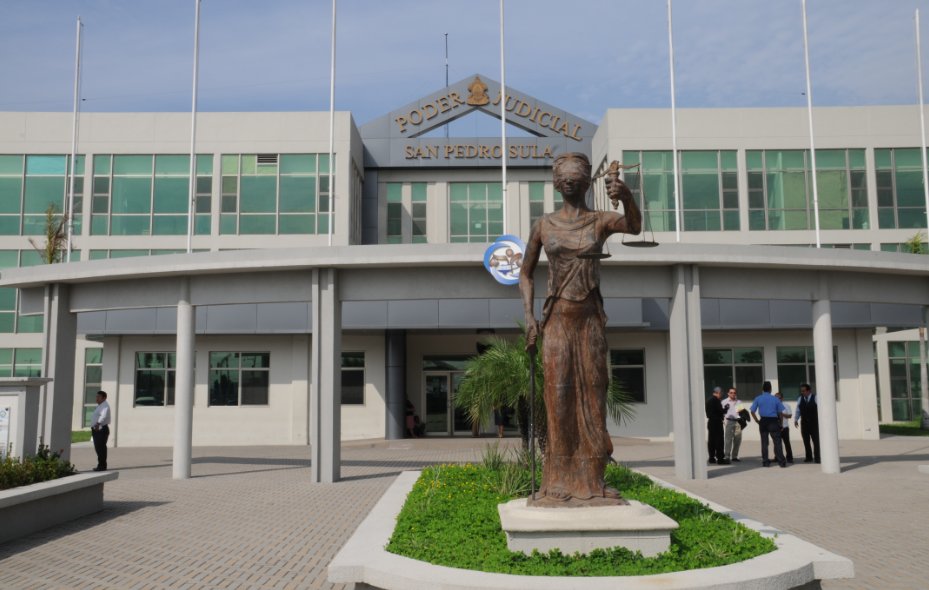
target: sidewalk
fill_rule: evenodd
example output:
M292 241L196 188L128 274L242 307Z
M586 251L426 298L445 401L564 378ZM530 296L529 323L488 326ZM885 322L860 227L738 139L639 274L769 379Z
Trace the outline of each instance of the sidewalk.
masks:
M195 447L191 480L171 480L171 448L111 449L109 465L120 472L119 479L106 485L105 509L101 513L0 546L0 587L14 589L59 588L334 588L326 582L326 565L399 472L435 463L478 460L482 446L497 440L468 438L354 442L343 445L341 483L310 485L307 447ZM826 476L813 464L798 464L786 469L761 469L755 443L744 446L740 465L711 467L709 480L681 482L673 477L672 444L618 438L616 459L855 560L855 580L823 583L823 588L908 589L924 587L929 576L929 562L924 557L929 541L929 474L919 473L916 466L929 463L929 438L890 437L879 441L849 441L841 444L843 474ZM78 469L89 470L96 460L90 446L76 446L71 454Z

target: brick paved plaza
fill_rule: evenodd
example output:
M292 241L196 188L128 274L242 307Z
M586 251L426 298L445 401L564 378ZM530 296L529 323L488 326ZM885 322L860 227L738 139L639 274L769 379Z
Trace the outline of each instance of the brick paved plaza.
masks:
M112 449L109 466L120 471L119 480L106 484L105 507L101 513L0 546L0 589L74 588L334 588L326 582L326 565L399 472L432 463L476 460L489 438L354 442L343 445L342 483L310 485L306 447L195 447L192 480L171 480L171 448ZM823 588L898 589L926 588L929 583L929 526L929 474L918 473L918 465L929 464L929 438L888 437L879 441L848 441L841 444L843 474L826 476L814 464L798 464L786 469L762 469L755 442L744 445L741 465L711 467L709 480L680 482L673 477L672 444L617 438L617 459L854 560L857 574L855 580L823 583ZM81 471L94 466L94 450L85 444L74 447L73 460Z

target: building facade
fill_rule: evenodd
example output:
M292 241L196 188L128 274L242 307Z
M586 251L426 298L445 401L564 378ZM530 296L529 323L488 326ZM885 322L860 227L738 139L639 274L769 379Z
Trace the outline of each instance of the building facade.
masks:
M510 88L505 105L513 133L503 147L499 138L445 137L442 126L457 118L500 113L500 85L485 76L471 76L358 127L349 113L336 113L334 157L330 171L328 113L203 113L198 115L192 266L208 298L196 307L193 408L193 444L304 444L311 438L314 341L313 284L290 275L300 264L266 273L224 274L245 259L269 268L304 251L337 253L342 293L338 398L342 440L401 436L405 401L412 403L430 435L471 435L472 429L453 402L467 362L490 335L513 337L522 314L516 287L499 286L482 268L483 249L502 233L527 237L533 221L560 206L551 181L551 162L560 152L583 151L600 171L612 160L640 166L625 175L645 214L645 238L701 254L716 268L702 274L700 390L734 384L748 401L768 379L792 401L803 382L816 382L810 298L785 291L792 263L811 285L817 272L855 271L857 265L904 265L910 274L929 269L920 257L888 254L925 241L926 214L916 107L815 108L817 186L815 207L806 109L679 109L680 198L675 200L670 113L664 109L610 109L599 126ZM186 248L189 180L189 114L172 113L84 113L74 168L72 279L84 284L118 275L131 278L164 264L183 265ZM108 390L114 410L115 445L168 446L173 440L177 312L160 297L158 279L147 275L132 287L82 287L69 304L77 315L71 428L86 428L97 389ZM877 438L877 423L919 416L920 384L912 333L892 334L926 323L917 300L832 294L833 360L839 437ZM608 244L614 258L602 266L612 373L637 399L636 419L626 426L609 425L613 434L659 438L674 436L672 299L661 254L640 257L618 237ZM0 268L40 266L47 214L66 210L70 199L71 115L61 113L0 113ZM49 375L46 318L23 301L25 290L0 288L0 375ZM777 255L777 272L754 274L768 247ZM756 251L758 258L728 266L719 256ZM823 248L862 252L813 252L817 214ZM593 185L590 202L607 208L601 185ZM501 183L502 155L507 155L507 185ZM244 250L270 250L250 259Z

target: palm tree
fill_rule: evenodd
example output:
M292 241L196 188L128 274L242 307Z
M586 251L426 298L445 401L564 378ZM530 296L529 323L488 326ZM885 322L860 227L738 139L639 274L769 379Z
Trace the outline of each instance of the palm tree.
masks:
M455 405L466 410L471 420L480 423L487 421L495 408L508 407L515 408L524 445L528 447L528 420L530 392L529 373L529 356L525 349L525 336L521 335L514 341L498 337L491 338L485 351L469 361L464 378L460 384L455 400ZM624 424L635 418L635 411L632 398L617 381L611 381L607 396L607 413L615 423ZM534 411L534 432L540 448L544 449L547 430L546 414L542 393L544 386L540 339L536 360L536 403Z

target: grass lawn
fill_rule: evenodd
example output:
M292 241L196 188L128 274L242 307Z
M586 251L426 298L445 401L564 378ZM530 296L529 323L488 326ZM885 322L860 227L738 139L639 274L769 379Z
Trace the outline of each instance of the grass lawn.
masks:
M879 424L879 430L881 434L888 434L906 436L929 436L929 430L922 430L920 426L920 419L906 422L898 422L890 424Z
M72 431L71 436L71 442L74 443L82 442L86 442L91 440L91 432L88 430L80 430L76 431Z
M679 523L679 528L672 533L670 551L649 559L623 548L596 550L585 556L566 556L556 550L545 554L536 552L529 556L508 550L497 512L497 504L528 494L528 471L511 463L492 468L482 465L444 465L426 468L408 496L387 549L393 553L439 565L482 571L513 574L559 576L614 576L652 574L712 567L738 562L775 550L774 542L726 516L715 512L687 495L658 486L647 477L618 466L607 467L607 481L627 498L640 501L653 506Z

